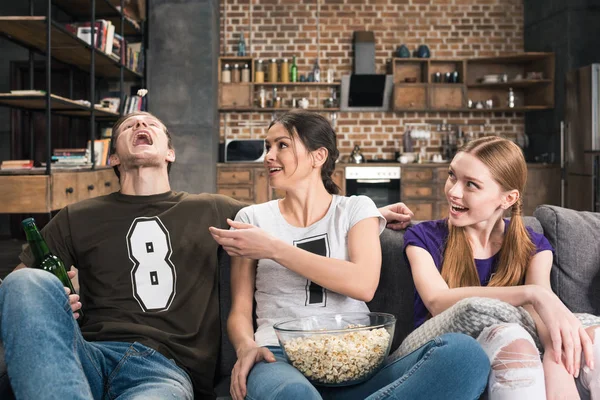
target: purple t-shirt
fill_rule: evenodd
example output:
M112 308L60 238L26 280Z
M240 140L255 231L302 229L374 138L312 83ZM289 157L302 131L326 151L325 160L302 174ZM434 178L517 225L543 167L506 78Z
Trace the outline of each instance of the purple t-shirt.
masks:
M432 257L437 269L441 271L444 250L449 231L448 230L447 219L442 220L426 221L410 227L405 233L404 238L404 257L408 260L406 253L406 246L411 245L426 249ZM481 286L487 286L493 273L495 272L497 265L497 260L499 253L487 259L475 259L476 268L479 276ZM414 325L415 329L427 320L428 311L415 288L414 309ZM541 251L548 250L553 251L552 247L544 235L535 232L528 226L527 230L533 243L536 247L535 254ZM508 227L510 220L505 218L505 231Z

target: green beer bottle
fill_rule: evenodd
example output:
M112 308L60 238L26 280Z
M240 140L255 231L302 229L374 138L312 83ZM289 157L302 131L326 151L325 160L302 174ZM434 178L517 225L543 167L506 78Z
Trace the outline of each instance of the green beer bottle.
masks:
M292 64L290 68L290 82L297 82L298 80L298 71L296 61L296 56L293 56L293 60Z
M45 270L53 274L61 281L64 286L69 288L72 294L76 294L76 293L63 262L58 257L51 253L45 241L36 225L34 218L28 218L22 221L22 225L26 235L27 240L33 254L35 261L32 267ZM79 314L79 320L83 319L83 312L81 309L77 311Z

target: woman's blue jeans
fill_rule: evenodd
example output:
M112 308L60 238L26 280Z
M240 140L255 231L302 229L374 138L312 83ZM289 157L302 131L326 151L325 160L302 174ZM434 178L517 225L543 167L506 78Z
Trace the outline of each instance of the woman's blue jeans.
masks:
M186 372L169 359L156 351L139 343L113 342L89 342L84 340L71 310L68 298L60 281L51 274L45 271L27 268L10 273L0 286L0 335L4 348L9 379L16 398L21 399L122 399L193 399L192 383Z
M248 376L246 400L258 400L283 399L287 400L332 399L366 399L370 400L381 399L425 399L429 400L442 399L462 399L469 400L478 399L486 387L490 368L489 360L478 343L470 337L462 334L450 333L436 338L415 351L399 359L387 361L385 365L377 374L367 381L357 385L341 387L328 387L314 386L295 368L287 362L280 347L267 347L273 352L277 361L272 363L262 362L255 365Z

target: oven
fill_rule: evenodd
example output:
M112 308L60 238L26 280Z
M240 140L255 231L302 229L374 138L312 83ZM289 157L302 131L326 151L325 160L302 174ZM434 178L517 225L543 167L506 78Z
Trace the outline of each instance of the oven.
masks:
M401 168L398 166L346 166L345 171L346 195L365 195L372 199L377 206L380 207L400 201Z

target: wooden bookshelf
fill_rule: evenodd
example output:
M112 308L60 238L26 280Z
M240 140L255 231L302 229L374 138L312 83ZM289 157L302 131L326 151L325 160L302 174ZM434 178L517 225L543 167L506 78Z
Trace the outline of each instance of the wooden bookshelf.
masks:
M108 0L95 0L95 13L96 19L103 19L110 20L115 27L115 33L120 34L121 30L121 12ZM65 12L80 20L84 20L89 17L91 9L90 2L88 1L74 0L53 0L53 3ZM126 35L142 35L141 29L126 17L125 16L124 33Z
M10 106L10 107L28 110L32 110L45 111L46 107L46 95L42 93L38 94L17 95L10 93L0 93L0 105ZM51 94L51 106L54 113L62 115L82 117L89 117L91 113L90 107L67 98ZM120 113L111 112L96 105L95 110L95 117L102 119L119 119Z
M51 47L52 57L61 62L75 66L90 73L91 59L91 47L87 43L73 35L58 23L51 21ZM17 17L12 16L8 17L0 17L0 32L8 36L13 40L27 47L33 48L45 54L46 48L46 17L38 16ZM121 64L100 50L94 48L95 53L95 69L96 75L108 78L119 78ZM143 77L140 74L124 66L124 79L132 80Z

